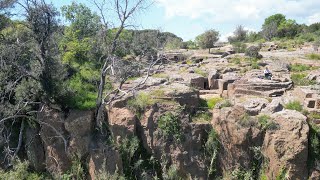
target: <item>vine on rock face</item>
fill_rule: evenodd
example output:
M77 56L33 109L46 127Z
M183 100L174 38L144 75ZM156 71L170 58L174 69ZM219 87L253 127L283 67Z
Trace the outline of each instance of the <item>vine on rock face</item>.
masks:
M158 126L161 130L161 131L166 138L173 137L177 142L181 142L182 138L183 138L182 131L181 123L178 116L177 116L170 112L167 112L160 117L158 121Z
M219 149L220 143L218 137L218 135L214 129L213 129L209 132L208 137L208 139L206 143L205 144L205 152L211 157L210 164L208 172L208 178L213 177L216 175L216 170L217 172L216 165L216 161Z

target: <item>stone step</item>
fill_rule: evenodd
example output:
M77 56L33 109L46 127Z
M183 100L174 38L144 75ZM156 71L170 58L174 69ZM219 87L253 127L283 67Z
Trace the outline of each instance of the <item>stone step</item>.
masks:
M218 89L214 90L200 90L199 93L200 95L213 94L220 94Z
M204 94L199 96L201 97L199 98L204 99L208 99L217 98L221 98L221 95L219 94Z

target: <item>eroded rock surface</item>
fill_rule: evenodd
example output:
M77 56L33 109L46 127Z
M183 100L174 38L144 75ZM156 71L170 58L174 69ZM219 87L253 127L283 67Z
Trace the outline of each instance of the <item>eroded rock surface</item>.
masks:
M279 123L279 129L272 131L267 131L264 139L263 148L263 152L265 156L269 159L269 163L266 172L267 176L271 179L275 179L275 178L282 170L286 171L290 179L307 179L308 175L307 163L308 155L308 137L309 127L306 120L306 117L300 113L296 111L288 110L275 113L271 116L278 125Z

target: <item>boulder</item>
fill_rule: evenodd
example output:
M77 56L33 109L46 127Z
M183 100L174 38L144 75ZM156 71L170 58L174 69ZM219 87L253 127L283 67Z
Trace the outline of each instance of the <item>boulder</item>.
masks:
M70 154L75 154L79 157L82 157L88 153L89 149L89 145L91 137L93 126L94 113L91 111L84 111L72 110L69 114L65 121L65 127L66 131L68 131L70 137L69 142L69 146L68 151L69 149Z
M264 156L268 158L269 162L265 172L269 179L276 179L276 176L284 169L287 173L289 179L307 179L308 175L307 163L308 155L308 137L309 127L306 120L307 119L304 115L299 112L291 110L283 110L285 111L278 112L271 115L275 123L279 124L279 128L277 130L267 131L264 139L262 151Z
M271 103L266 106L266 108L265 108L260 112L264 114L268 114L270 115L274 113L279 112L283 110L283 107L281 98L276 98L272 100Z
M246 111L246 113L252 116L255 116L259 114L263 108L265 108L269 103L267 99L261 98L247 98L242 102L238 102L237 105L239 106L243 106Z
M308 74L307 79L316 81L319 85L320 81L320 70L314 70L316 71L312 71Z
M208 77L208 81L209 89L218 89L218 83L217 79L219 78L219 73L215 68L213 71L212 69L209 73Z

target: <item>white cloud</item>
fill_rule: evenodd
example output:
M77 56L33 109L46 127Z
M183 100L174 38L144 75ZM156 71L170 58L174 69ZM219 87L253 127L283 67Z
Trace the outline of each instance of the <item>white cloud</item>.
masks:
M307 24L309 25L315 23L320 22L320 13L316 13L312 15L307 18Z
M169 18L176 16L188 17L193 19L202 18L210 20L212 22L220 23L223 22L232 22L247 21L260 20L265 18L275 13L282 13L288 16L293 17L306 17L310 16L315 13L320 11L320 0L223 0L225 1L217 0L157 0L158 5L164 7L166 13L166 17Z

